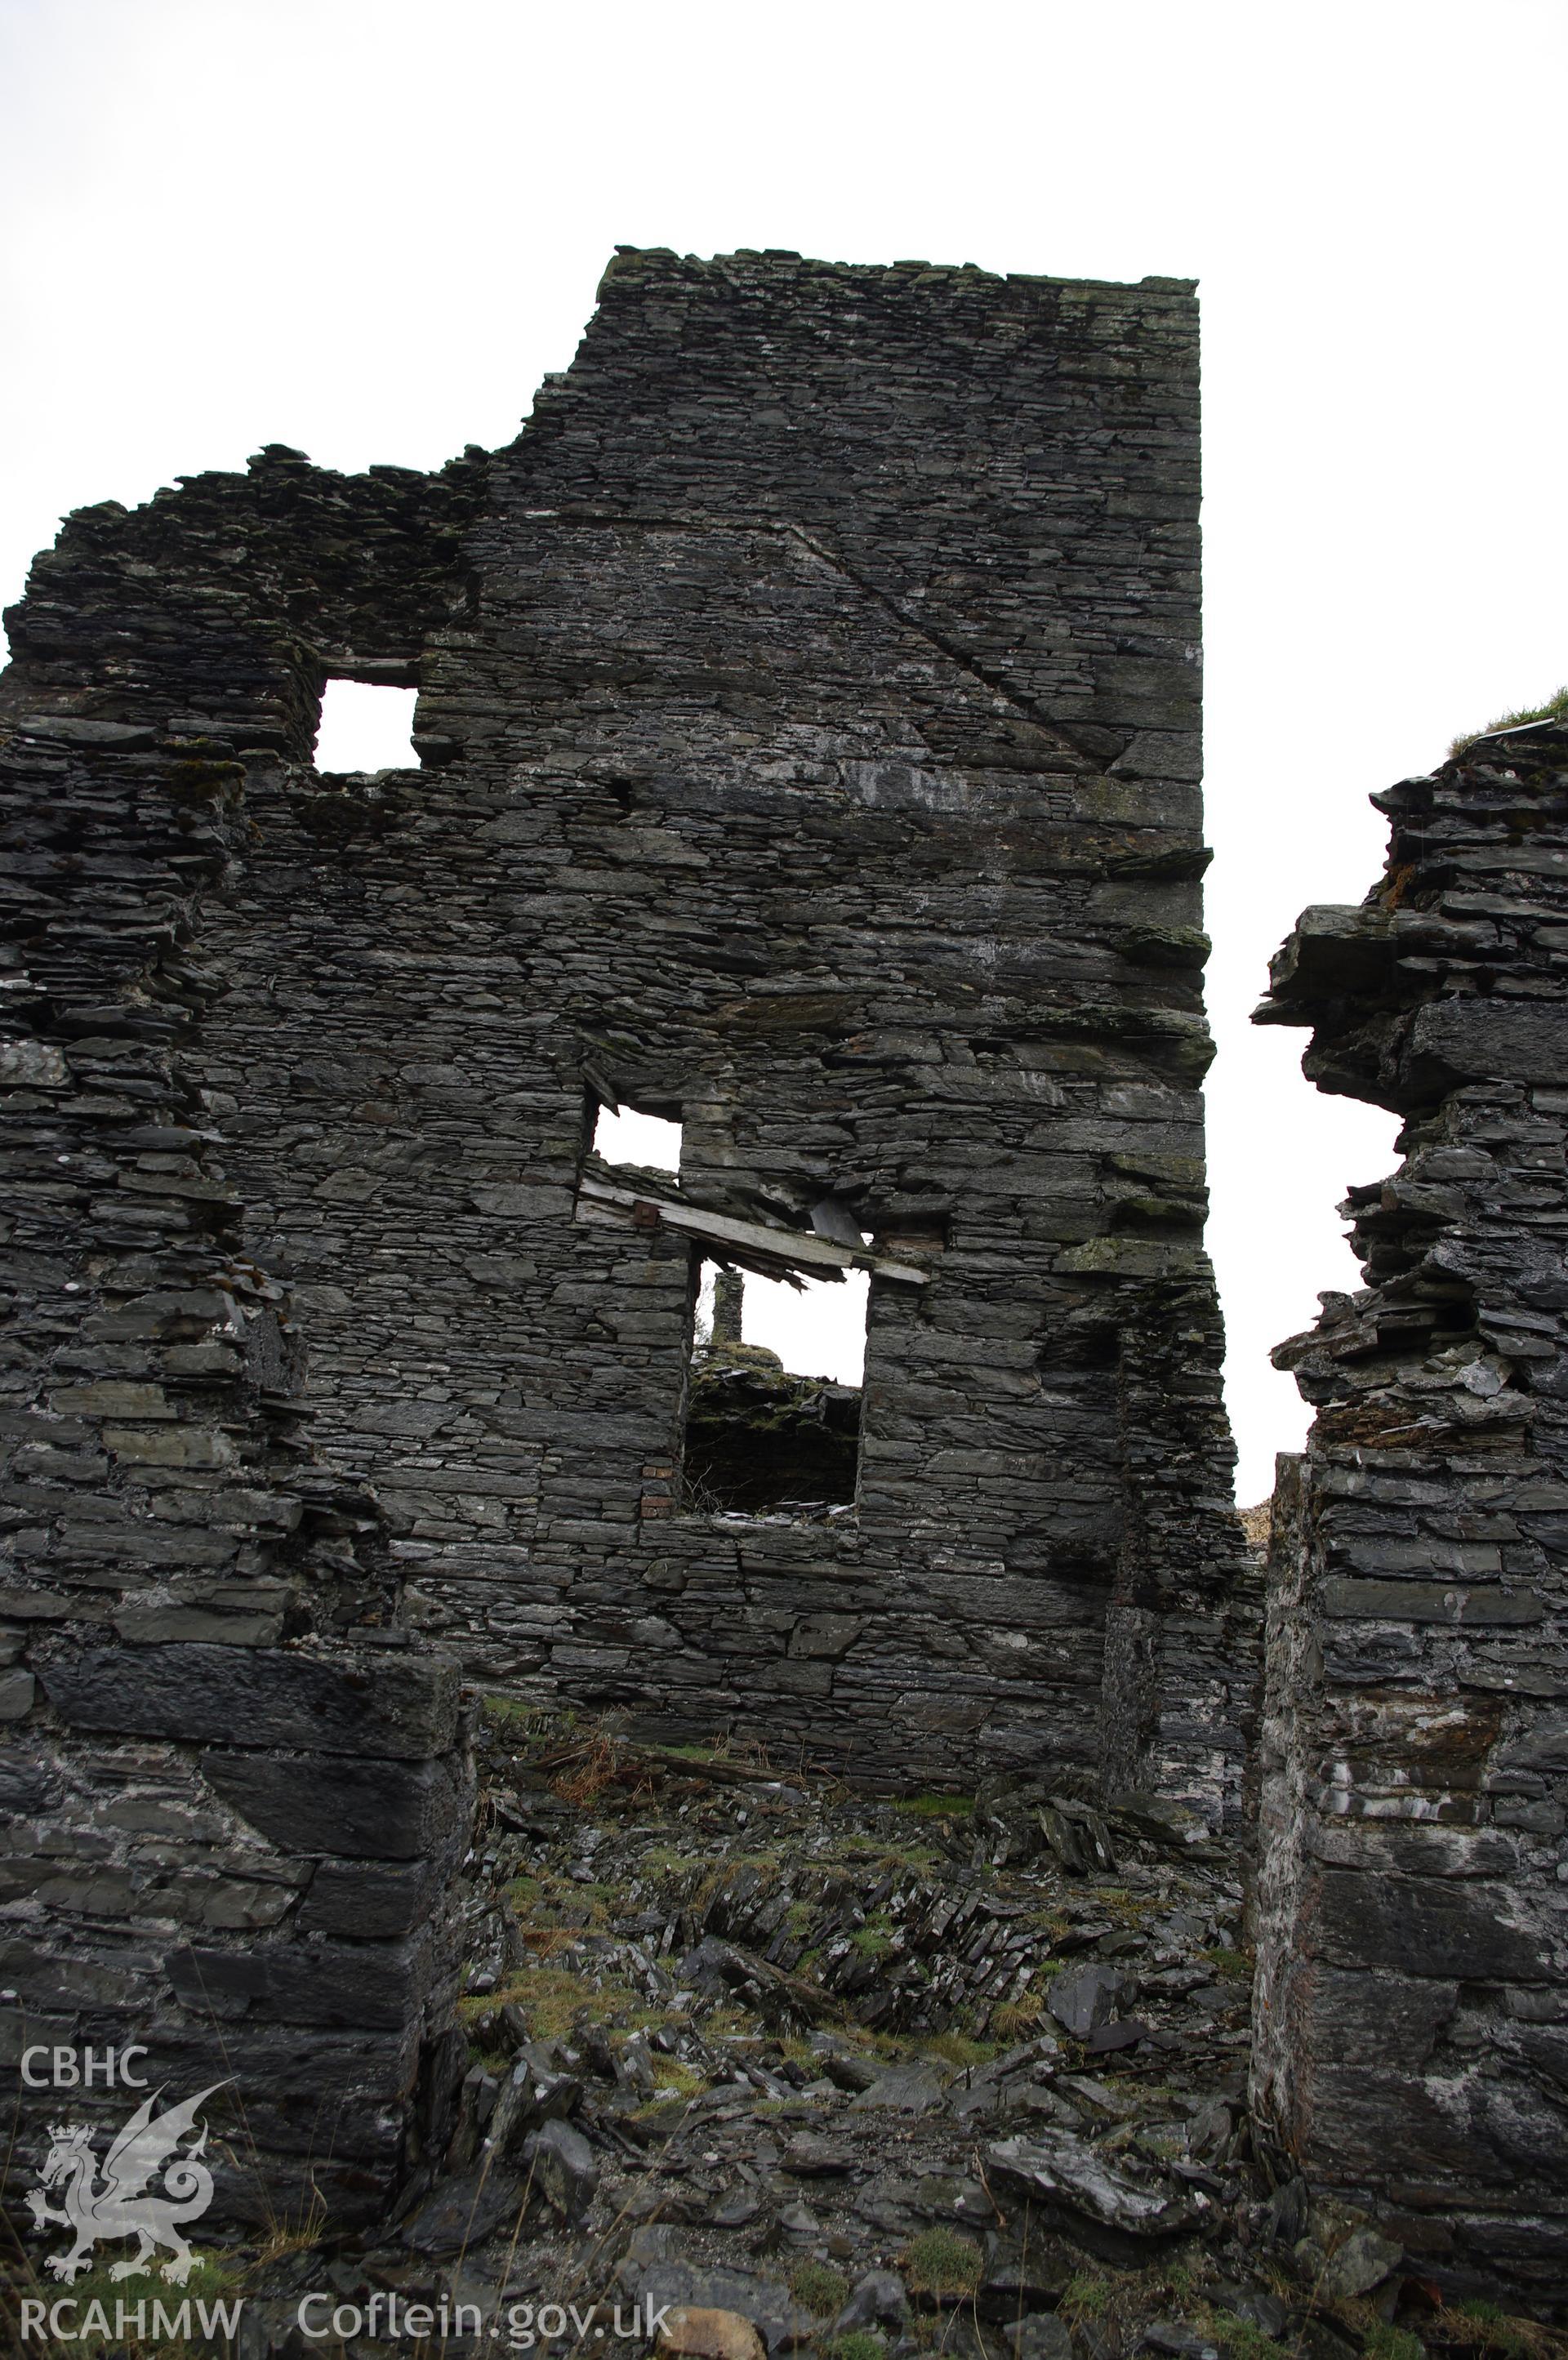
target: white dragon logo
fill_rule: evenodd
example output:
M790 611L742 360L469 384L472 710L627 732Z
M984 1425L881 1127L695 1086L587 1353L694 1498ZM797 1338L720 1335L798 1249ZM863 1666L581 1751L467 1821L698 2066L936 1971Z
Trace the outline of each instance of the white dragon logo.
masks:
M100 2183L91 2125L53 2125L40 2188L27 2191L36 2229L56 2222L73 2231L76 2243L69 2253L46 2256L46 2267L68 2283L89 2266L93 2245L100 2239L137 2237L139 2251L110 2270L116 2281L146 2269L157 2247L169 2247L173 2257L160 2269L164 2279L183 2286L195 2262L181 2225L199 2219L211 2202L214 2182L202 2158L207 2144L206 2125L186 2154L175 2154L180 2140L195 2128L199 2108L225 2083L219 2082L154 2118L152 2109L161 2091L152 2092L114 2139L104 2160ZM63 2186L61 2208L50 2207L44 2191ZM142 2194L159 2172L163 2172L163 2194Z

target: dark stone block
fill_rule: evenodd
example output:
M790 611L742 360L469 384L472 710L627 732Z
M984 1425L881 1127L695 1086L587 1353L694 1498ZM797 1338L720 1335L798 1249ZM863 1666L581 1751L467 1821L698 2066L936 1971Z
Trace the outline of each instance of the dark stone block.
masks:
M306 2124L315 2110L333 2108L370 2116L396 2104L412 2088L418 2065L418 2026L413 2020L391 2031L317 2029L302 2039L297 2027L248 2021L190 2022L157 2026L149 2032L148 2070L153 2079L194 2087L232 2075L247 2112L263 2103L296 2126Z
M1568 1773L1568 1713L1559 1711L1543 1714L1508 1743L1497 1748L1493 1758L1494 1770L1508 1769L1536 1772L1557 1778Z
M439 1881L428 1865L353 1865L331 1860L321 1863L299 1910L297 1923L301 1929L367 1938L395 1937L411 1931L429 1912Z
M1528 1588L1507 1591L1497 1587L1400 1579L1378 1579L1335 1577L1323 1584L1323 1613L1329 1617L1500 1627L1531 1624L1542 1620L1546 1610L1541 1599Z
M229 1804L285 1851L409 1861L451 1847L464 1815L466 1799L455 1773L446 1763L356 1762L334 1755L279 1755L209 1750L200 1757L203 1774Z
M17 2074L23 2050L37 2044L48 2047L74 2045L78 2031L78 2018L72 2015L48 2012L37 2007L9 2005L0 2010L0 2067Z
M1518 1919L1527 1905L1517 1889L1477 1881L1436 1880L1325 1867L1317 1871L1320 1897L1315 1931L1305 1934L1308 1943L1345 1966L1379 1966L1404 1972L1417 1962L1432 1976L1491 1982L1535 1980L1551 1972L1544 1936Z
M453 1666L426 1658L378 1654L365 1661L332 1660L288 1650L178 1644L164 1646L61 1649L35 1666L45 1690L63 1720L75 1727L161 1737L272 1745L417 1760L446 1751L455 1739L458 1678Z
M58 1795L60 1786L58 1775L49 1765L16 1749L0 1753L0 1819L42 1811Z
M1568 2027L1524 2027L1516 2037L1520 2052L1537 2070L1566 2095L1568 2092Z
M1507 2184L1508 2169L1475 2139L1464 2104L1453 2105L1443 2085L1418 2070L1406 2074L1382 2070L1365 2053L1348 2049L1343 2029L1332 2020L1316 2022L1307 2031L1307 2046L1298 2060L1300 2104L1310 2119L1313 2156L1332 2156L1333 2176L1343 2184L1366 2186L1382 2183L1391 2168L1455 2189L1467 2180L1497 2187ZM1398 2124L1398 2154L1388 2151L1389 2125Z
M1435 1821L1337 1818L1309 1824L1304 1832L1304 1850L1311 1856L1334 1866L1376 1874L1397 1871L1425 1879L1463 1878L1508 1878L1519 1872L1520 1851L1519 1839L1502 1830Z
M1342 1969L1319 1961L1313 1964L1308 1987L1312 2053L1339 2054L1346 2063L1376 2061L1379 2071L1417 2074L1425 2070L1453 2019L1461 1994L1458 1981L1407 1972Z
M1499 1078L1562 1085L1568 1076L1568 1010L1557 1005L1466 997L1439 1001L1418 1011L1407 1056L1408 1065L1452 1087L1456 1080Z
M324 1942L318 1947L291 1944L259 1945L244 1953L187 1947L169 1954L163 1963L177 1999L203 2017L236 2017L335 2029L400 2032L419 2009L431 1978L429 1941L417 1938L402 1945Z
M510 2172L492 2170L488 2167L459 2178L441 2180L400 2232L404 2245L416 2253L434 2255L459 2254L478 2244L516 2216L520 2200L519 2183Z
M203 2224L234 2223L274 2234L280 2223L325 2218L340 2230L384 2222L406 2169L404 2135L398 2113L386 2109L350 2134L346 2118L322 2117L310 2146L280 2138L280 2126L263 2113L247 2115L247 2136L224 2151L209 2147L214 2165L214 2199ZM276 2323L280 2340L292 2322L295 2297ZM247 2309L247 2324L268 2314L254 2296ZM334 2127L345 2134L342 2150L333 2148ZM267 2352L287 2347L280 2341L259 2347Z

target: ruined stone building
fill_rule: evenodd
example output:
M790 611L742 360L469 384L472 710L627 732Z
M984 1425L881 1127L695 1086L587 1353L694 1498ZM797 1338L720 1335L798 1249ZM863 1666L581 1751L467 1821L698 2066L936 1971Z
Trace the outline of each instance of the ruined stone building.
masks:
M15 611L0 715L7 856L6 1046L12 1328L6 1502L4 1967L18 2039L139 2031L182 2076L246 2081L259 2177L285 2185L338 2108L327 2201L373 2213L439 2115L452 2076L450 1884L467 1841L462 1685L619 1713L663 1734L728 1732L861 1780L949 1782L1046 1764L1080 1789L1155 1788L1237 1831L1261 1808L1263 2103L1285 2151L1456 2238L1499 2237L1498 2207L1563 2223L1559 1810L1555 1358L1563 1131L1557 983L1562 745L1548 738L1398 791L1391 882L1367 912L1311 914L1275 984L1277 1020L1312 1024L1319 1077L1413 1112L1415 1160L1357 1209L1375 1283L1296 1349L1323 1413L1281 1520L1261 1746L1262 1601L1234 1520L1203 1207L1196 309L1184 282L1126 286L623 250L578 354L508 451L345 478L289 450L71 519ZM703 1267L869 1280L865 1372L834 1514L718 1507L686 1475L694 1306ZM311 760L324 683L417 685L416 769L330 777ZM680 1174L612 1166L593 1147L604 1106L679 1122Z

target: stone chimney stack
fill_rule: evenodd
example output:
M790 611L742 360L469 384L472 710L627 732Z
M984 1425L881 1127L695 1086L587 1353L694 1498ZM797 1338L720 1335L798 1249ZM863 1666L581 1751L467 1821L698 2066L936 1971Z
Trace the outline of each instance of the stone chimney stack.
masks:
M736 1270L721 1268L717 1272L711 1336L712 1348L736 1347L741 1344L744 1286L741 1273Z

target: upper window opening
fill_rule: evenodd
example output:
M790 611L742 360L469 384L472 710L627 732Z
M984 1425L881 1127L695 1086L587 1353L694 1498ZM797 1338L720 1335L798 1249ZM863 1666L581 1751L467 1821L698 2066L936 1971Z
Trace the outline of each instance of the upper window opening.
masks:
M323 692L314 759L317 770L333 772L364 772L416 767L417 759L411 739L417 691L411 688L374 684L342 679L328 679Z
M679 1173L681 1158L682 1125L626 1108L617 1111L599 1106L593 1141L593 1149L608 1163Z

